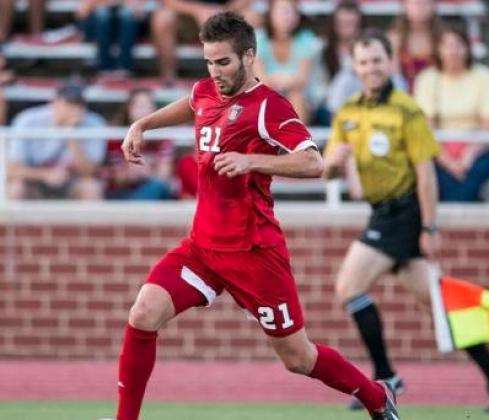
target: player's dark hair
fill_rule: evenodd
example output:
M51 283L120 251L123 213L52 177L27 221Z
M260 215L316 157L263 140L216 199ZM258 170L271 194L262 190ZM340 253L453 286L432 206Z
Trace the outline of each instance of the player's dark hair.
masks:
M353 50L358 44L367 46L376 41L380 43L383 47L389 58L392 58L393 54L392 44L387 37L381 30L374 28L368 28L354 41L353 46Z
M234 50L240 58L241 57L251 48L256 55L256 36L253 28L242 16L232 12L224 12L212 16L205 22L200 31L199 36L201 42L215 42L230 41Z

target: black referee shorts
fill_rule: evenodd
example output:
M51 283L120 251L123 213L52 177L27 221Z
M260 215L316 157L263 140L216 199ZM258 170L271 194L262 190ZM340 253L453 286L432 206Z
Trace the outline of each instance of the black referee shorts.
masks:
M416 193L409 193L398 198L381 202L377 204L372 205L372 212L367 227L362 233L359 240L367 245L372 247L387 255L396 261L396 266L399 266L411 259L422 257L419 245L419 239L421 231L421 217L419 205Z

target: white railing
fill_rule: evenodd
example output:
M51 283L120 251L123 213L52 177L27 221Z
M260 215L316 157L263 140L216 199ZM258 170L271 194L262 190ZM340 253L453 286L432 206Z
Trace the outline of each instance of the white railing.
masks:
M34 127L22 129L0 126L0 207L5 207L7 203L6 183L7 179L7 143L12 138L25 138L32 139L34 134L36 140L51 139L55 138L90 139L102 138L107 139L122 139L127 131L127 127L76 128L60 128ZM327 205L333 208L338 207L341 203L341 194L344 189L343 181L335 180L325 183L317 180L301 180L301 182L279 182L274 191L283 193L318 192L325 192ZM145 133L145 139L151 141L165 139L171 139L176 147L193 146L194 142L194 129L189 126L179 126L149 131ZM459 140L468 142L489 144L489 131L478 130L474 131L439 130L435 133L440 142ZM320 147L324 146L331 132L330 128L318 127L311 127L310 131L315 141Z
M439 12L443 15L483 15L485 10L483 2L475 0L458 2L446 1L439 2L438 6ZM398 0L379 2L369 0L362 2L362 8L366 14L379 15L390 15L399 13L402 8L401 2ZM303 12L310 15L325 14L329 14L334 9L335 1L315 0L300 1L300 6ZM47 3L47 11L60 13L75 12L77 5L77 0L49 0ZM267 10L266 0L255 0L255 8L262 12ZM27 0L18 0L16 3L16 8L21 11L25 11L28 6ZM158 6L158 1L154 0L147 2L146 9L149 12L155 10Z

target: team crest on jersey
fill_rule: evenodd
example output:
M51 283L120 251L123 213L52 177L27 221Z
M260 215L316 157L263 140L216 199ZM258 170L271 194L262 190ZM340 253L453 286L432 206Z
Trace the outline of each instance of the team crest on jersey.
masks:
M243 106L237 104L233 104L229 110L228 119L230 122L235 122L241 113L243 109Z

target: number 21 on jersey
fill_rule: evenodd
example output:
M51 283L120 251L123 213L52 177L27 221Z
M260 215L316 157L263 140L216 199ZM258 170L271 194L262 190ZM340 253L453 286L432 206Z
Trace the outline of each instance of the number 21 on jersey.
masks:
M220 147L219 145L221 133L221 128L217 127L203 126L200 131L199 146L199 150L201 151L217 153L220 152Z
M274 309L270 307L258 307L259 320L263 328L273 330L277 329L277 326L275 316ZM282 329L286 329L294 325L294 321L291 319L287 303L283 303L277 306L282 315L283 321L281 325Z

